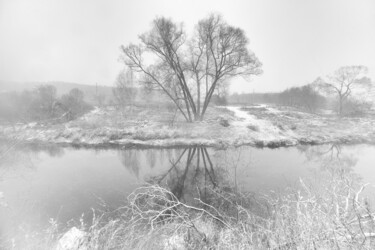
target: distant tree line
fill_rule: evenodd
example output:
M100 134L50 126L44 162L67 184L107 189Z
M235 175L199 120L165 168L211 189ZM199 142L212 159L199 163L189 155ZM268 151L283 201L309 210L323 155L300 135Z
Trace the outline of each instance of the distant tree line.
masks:
M326 98L317 92L312 85L304 85L306 86L288 88L279 94L279 101L282 105L300 108L313 113L318 109L325 107L326 102Z
M264 103L268 103L285 106L288 106L301 109L305 111L312 112L316 112L316 110L324 107L327 103L327 99L317 91L313 85L310 84L299 87L295 87L289 88L281 92L271 93L260 93L234 94L228 97L228 102L236 104L245 104Z
M363 66L344 66L335 71L333 74L325 77L318 77L315 81L310 84L298 87L291 87L281 92L269 93L253 93L239 94L235 93L227 97L229 103L234 104L242 104L269 103L297 108L313 113L320 109L329 109L334 111L340 116L346 116L361 115L368 112L371 108L374 101L369 98L364 98L364 93L368 93L372 86L372 82L370 78L366 77L367 72L367 68Z
M41 85L33 90L26 90L22 92L10 92L0 93L0 120L11 122L50 121L58 122L72 120L93 108L84 101L84 93L80 90L76 88L70 90L70 92L59 97L57 95L56 87L49 85Z

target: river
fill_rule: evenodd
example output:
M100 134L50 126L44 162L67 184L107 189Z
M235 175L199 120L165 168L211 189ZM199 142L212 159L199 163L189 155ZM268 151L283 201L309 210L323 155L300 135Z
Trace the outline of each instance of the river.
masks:
M155 183L166 186L181 200L187 202L198 195L204 194L204 187L214 187L235 188L244 192L263 193L272 191L282 192L286 187L298 186L300 178L308 178L320 171L325 171L329 168L344 169L357 175L362 182L375 184L375 146L367 145L341 145L301 146L278 149L246 147L220 149L197 147L161 149L121 149L117 148L105 149L94 149L20 144L6 152L0 159L0 213L0 237L4 240L20 235L41 231L48 226L51 221L57 221L64 228L80 220L89 223L92 216L92 208L96 211L110 210L122 205L128 195L136 188L147 183ZM372 196L374 189L370 184L368 194Z

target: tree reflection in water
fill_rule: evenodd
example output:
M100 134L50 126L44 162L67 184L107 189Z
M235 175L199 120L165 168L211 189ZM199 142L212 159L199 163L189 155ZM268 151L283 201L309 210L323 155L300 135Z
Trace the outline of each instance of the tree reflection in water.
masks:
M137 150L122 150L124 151L119 151L120 160L123 166L126 168L138 178L139 176L140 167L139 160L139 151Z
M2 178L2 176L9 172L17 173L18 176L23 174L21 170L29 170L36 171L36 167L33 162L37 160L40 153L45 153L52 157L62 157L64 154L64 148L60 147L56 145L50 145L34 143L22 143L18 141L0 140L0 181Z
M339 173L349 173L353 171L354 166L358 163L358 158L351 152L347 152L343 151L341 144L330 144L332 145L308 146L299 146L298 148L301 152L305 154L307 160L316 163L323 171L327 170L332 171Z
M218 187L218 183L225 182L223 170L215 167L206 148L202 147L196 147L192 148L185 148L175 161L170 161L171 165L169 169L162 174L158 176L153 177L151 181L153 184L157 184L168 187L168 188L179 200L187 202L193 202L195 198L199 198L202 202L208 202L210 190L216 189Z

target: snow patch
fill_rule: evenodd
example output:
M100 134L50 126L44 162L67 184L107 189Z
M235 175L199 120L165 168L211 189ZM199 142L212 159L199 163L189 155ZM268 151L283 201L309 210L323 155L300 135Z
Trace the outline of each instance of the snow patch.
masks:
M56 250L87 250L87 248L84 243L87 233L74 227L73 227L61 237L57 244Z
M278 138L282 133L279 128L273 125L270 121L266 120L259 119L252 115L247 111L241 110L241 108L239 107L230 106L226 108L233 112L239 119L233 122L233 126L241 130L241 132L245 134L251 132L255 133L258 132L257 137L258 140L272 140Z

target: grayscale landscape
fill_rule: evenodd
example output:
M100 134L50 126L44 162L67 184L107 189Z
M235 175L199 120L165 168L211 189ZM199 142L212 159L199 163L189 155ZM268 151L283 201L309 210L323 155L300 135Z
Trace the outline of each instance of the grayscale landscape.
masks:
M0 0L0 249L36 249L77 250L100 249L375 249L375 2L370 0L266 1L174 1L170 0L152 1L84 1Z

